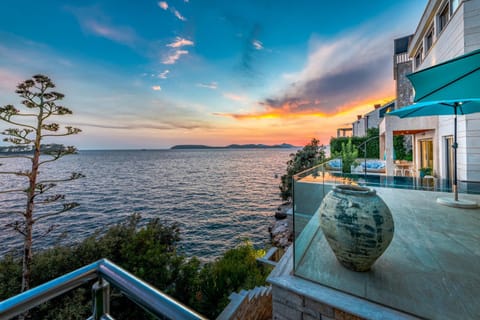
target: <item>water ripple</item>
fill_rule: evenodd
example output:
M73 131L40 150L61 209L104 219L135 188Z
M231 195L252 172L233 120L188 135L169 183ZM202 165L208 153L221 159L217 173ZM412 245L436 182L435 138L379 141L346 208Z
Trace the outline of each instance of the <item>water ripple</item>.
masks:
M87 178L62 185L59 190L66 194L68 200L79 202L82 206L60 217L52 217L37 226L39 233L53 223L58 226L51 236L35 241L37 248L53 245L64 231L68 232L64 241L77 242L98 230L102 230L115 223L121 221L134 212L139 212L146 218L159 217L162 221L175 222L182 228L181 248L187 255L196 255L203 259L211 259L220 255L226 250L233 247L247 237L256 245L261 246L268 242L268 225L279 202L278 193L279 177L284 173L290 150L160 150L156 151L84 151L74 156L67 157L43 169L42 174L46 177L57 177L68 176L71 171L81 171ZM21 245L20 238L4 226L12 218L1 216L0 221L0 240L4 244L0 249L0 256ZM0 195L0 210L22 208L25 198ZM1 175L0 180L1 189L18 187L22 181L17 178L11 180ZM7 162L1 169L19 169L26 164L20 161Z

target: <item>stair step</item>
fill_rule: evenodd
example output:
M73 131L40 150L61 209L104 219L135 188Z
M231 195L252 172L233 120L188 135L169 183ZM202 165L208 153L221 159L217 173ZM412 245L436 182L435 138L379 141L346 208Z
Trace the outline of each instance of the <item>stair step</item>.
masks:
M252 288L249 292L249 293L248 297L250 301L253 300L255 293L255 287L253 290Z

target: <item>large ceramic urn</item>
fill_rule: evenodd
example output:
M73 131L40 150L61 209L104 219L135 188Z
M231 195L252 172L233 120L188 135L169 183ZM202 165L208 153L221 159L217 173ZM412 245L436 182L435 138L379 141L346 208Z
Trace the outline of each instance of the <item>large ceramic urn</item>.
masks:
M375 190L368 188L352 185L338 185L326 195L320 207L320 226L330 246L339 262L348 269L361 272L368 271L373 264L384 252L392 240L394 231L394 223L390 210L382 199L377 195Z

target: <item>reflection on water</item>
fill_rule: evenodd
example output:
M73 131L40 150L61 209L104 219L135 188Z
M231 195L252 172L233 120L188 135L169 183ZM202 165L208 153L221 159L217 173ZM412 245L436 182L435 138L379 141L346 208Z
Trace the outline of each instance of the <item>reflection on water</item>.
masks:
M421 190L444 192L452 192L452 185L450 180L440 179L427 177L427 178L400 176L391 176L367 174L346 174L338 172L321 171L321 167L310 171L306 171L298 177L298 182L313 183L346 184L356 184L373 187L383 187L404 189ZM480 182L458 182L459 192L474 194L480 194Z
M208 259L221 255L225 250L234 246L247 237L261 247L269 240L268 226L279 203L279 178L285 171L289 155L293 151L288 149L270 149L266 150L170 150L148 151L83 151L77 155L66 157L43 169L41 175L45 177L63 177L74 171L82 172L86 178L64 184L55 191L65 193L68 201L80 202L80 207L60 217L53 217L35 227L39 234L51 224L58 225L53 235L37 241L37 248L49 245L64 231L68 231L65 241L69 243L81 240L95 231L121 221L134 212L140 212L144 218L159 217L163 220L178 223L182 230L182 248L186 253ZM0 216L0 239L2 243L0 255L19 244L20 237L4 226L12 217ZM0 193L0 210L23 209L24 198ZM21 180L8 178L0 175L0 189L18 187ZM1 170L25 168L23 163L16 160L5 164Z

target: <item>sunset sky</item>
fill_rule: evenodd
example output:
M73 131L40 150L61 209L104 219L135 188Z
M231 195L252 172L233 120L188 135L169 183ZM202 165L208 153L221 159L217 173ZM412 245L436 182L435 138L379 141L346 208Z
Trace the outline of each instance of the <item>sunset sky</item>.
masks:
M81 149L167 148L176 144L196 144L223 145L234 143L289 143L302 146L314 136L326 145L336 133L336 127L350 126L358 114L363 114L373 109L373 104L386 102L394 97L394 82L392 74L393 39L414 33L427 0L310 1L258 0L228 1L224 0L54 1L7 0L0 3L0 105L13 104L18 107L20 100L14 93L16 84L38 73L48 75L56 83L58 91L66 95L64 102L75 114L61 119L61 123L80 127L83 131L80 135L66 138L62 143L75 145Z

